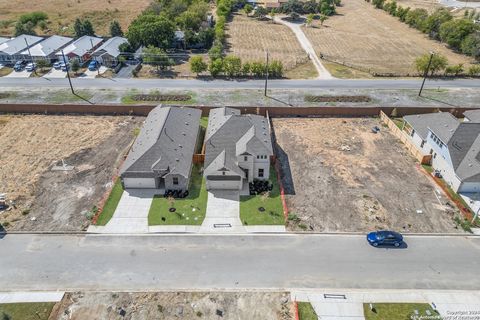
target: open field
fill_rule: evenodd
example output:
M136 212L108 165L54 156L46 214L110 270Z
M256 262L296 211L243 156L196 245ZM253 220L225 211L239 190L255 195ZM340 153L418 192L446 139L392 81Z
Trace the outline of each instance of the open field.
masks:
M379 229L392 229L404 232L463 232L454 223L453 218L457 211L432 181L422 172L420 167L397 139L374 118L318 118L316 119L272 119L279 149L277 155L282 167L282 175L289 212L298 216L300 221L289 224L289 229L297 230L363 232ZM373 134L370 129L376 125L382 128L379 134Z
M232 54L239 57L244 61L265 61L266 57L266 51L268 48L270 60L279 60L283 62L285 71L293 69L298 65L304 64L309 61L307 55L303 50L294 34L288 27L275 23L260 21L254 18L247 17L244 13L234 13L232 21L227 24L226 32L228 47L228 54Z
M0 304L0 316L2 320L17 320L15 319L24 320L48 320L53 307L54 307L55 303L47 302L49 303L14 303Z
M324 25L320 27L320 22L315 21L312 26L303 28L306 35L312 43L318 55L323 54L326 58L378 74L417 75L414 65L415 58L433 50L447 57L450 64L462 63L466 65L471 61L469 57L457 54L439 42L431 40L424 34L399 21L382 10L375 9L373 5L362 0L344 1L342 6L337 8L338 14L325 21Z
M241 293L233 292L191 292L139 293L78 293L67 293L61 302L56 306L49 319L54 320L111 319L133 319L142 320L157 319L170 320L183 319L187 320L208 319L221 319L226 320L249 319L276 320L293 320L292 305L289 293L271 292L266 293L258 292L245 292Z
M118 20L125 32L130 22L143 10L148 6L151 0L140 0L136 1L122 0L39 0L35 1L33 7L31 1L27 0L0 0L0 21L4 21L0 29L0 34L5 35L13 35L14 31L15 22L20 15L34 11L42 11L48 14L49 22L46 30L37 29L38 34L54 34L73 35L73 23L77 17L90 19L93 25L94 29L98 35L109 35L109 26L112 20Z
M29 116L0 116L0 138L4 150L0 155L0 193L6 193L8 198L15 201L16 208L0 213L0 222L9 230L80 230L89 224L85 214L96 205L112 182L112 177L123 153L134 138L133 128L139 124L138 120L127 117L56 116L27 115ZM67 166L74 166L73 170L65 171L52 171L52 166L62 166L62 158Z

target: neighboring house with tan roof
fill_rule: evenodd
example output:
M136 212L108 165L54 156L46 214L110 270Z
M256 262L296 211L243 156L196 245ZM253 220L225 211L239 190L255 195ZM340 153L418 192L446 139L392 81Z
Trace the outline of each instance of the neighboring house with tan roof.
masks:
M412 141L426 154L432 155L432 160L431 164L434 169L441 174L444 179L451 187L456 192L480 192L480 123L472 121L461 122L450 114L451 113L436 113L430 114L405 116L404 119L407 126L403 129L412 136Z
M464 117L464 122L469 122L467 121L474 122L479 122L480 124L480 109L476 110L472 110L466 111L463 113Z
M217 108L210 111L207 130L205 138L205 153L204 174L207 190L220 189L241 190L244 183L251 183L254 179L265 180L269 179L270 158L273 154L273 150L268 119L262 116L249 114L241 115L240 110L231 108Z
M158 106L149 113L139 134L120 170L120 175L124 188L140 188L174 190L188 190L192 168L192 162L200 126L201 111L197 109L178 107L166 107Z

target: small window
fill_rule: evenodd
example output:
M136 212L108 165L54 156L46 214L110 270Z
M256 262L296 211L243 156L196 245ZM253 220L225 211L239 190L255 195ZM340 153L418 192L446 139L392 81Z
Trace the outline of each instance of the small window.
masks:
M434 153L433 156L434 160L436 157L437 153Z
M422 140L421 146L419 147L423 148L425 143L426 142Z
M248 157L246 156L244 156L244 161L248 161Z
M257 155L256 158L259 159L260 157L261 156Z
M261 168L259 169L258 170L258 177L263 178L264 176L264 170L265 169Z
M178 185L178 177L173 177L173 185Z

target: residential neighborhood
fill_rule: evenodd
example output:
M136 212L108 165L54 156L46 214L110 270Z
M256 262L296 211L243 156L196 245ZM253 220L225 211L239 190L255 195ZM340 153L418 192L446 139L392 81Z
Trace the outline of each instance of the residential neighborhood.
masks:
M326 320L472 320L480 317L480 68L480 6L476 1L450 0L231 0L115 0L48 1L0 0L0 293L0 320L151 320Z

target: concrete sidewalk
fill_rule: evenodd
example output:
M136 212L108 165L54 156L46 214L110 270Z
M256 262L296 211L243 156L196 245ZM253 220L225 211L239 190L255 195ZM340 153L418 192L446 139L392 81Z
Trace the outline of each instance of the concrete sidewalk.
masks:
M60 302L64 295L64 292L60 291L57 292L53 291L49 291L45 292L0 292L0 304L13 303L24 303L45 302Z
M332 320L336 319L349 320L357 320L364 319L363 308L363 303L428 303L435 306L441 316L448 316L457 312L480 311L480 291L474 291L422 290L374 290L367 291L361 290L357 291L336 289L321 291L311 291L303 290L291 292L292 300L311 303L319 319L325 319Z

